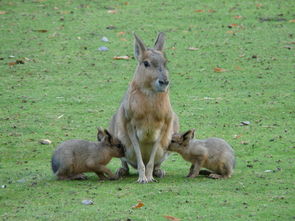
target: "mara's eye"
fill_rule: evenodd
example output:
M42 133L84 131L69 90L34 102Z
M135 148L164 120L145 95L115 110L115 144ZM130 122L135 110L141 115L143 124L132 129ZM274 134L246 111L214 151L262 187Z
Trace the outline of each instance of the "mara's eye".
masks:
M176 143L176 141L175 140L171 140L171 143Z
M149 67L150 65L148 61L144 61L143 63L145 67Z

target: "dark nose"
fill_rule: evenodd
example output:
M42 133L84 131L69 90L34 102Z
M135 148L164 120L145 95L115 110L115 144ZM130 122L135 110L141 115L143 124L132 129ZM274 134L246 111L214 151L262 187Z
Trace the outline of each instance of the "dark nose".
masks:
M169 80L159 80L159 84L165 86L163 85L168 85L169 84Z

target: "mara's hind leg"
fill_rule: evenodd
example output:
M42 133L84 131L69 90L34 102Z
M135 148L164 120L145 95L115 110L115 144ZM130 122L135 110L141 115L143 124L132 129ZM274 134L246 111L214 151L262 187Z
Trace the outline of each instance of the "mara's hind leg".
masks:
M104 178L103 175L104 177L106 173L107 176L107 179L112 180L116 180L120 178L116 175L112 173L112 171L103 165L100 165L96 170L95 168L95 173L100 177Z
M159 164L155 166L153 172L153 176L157 177L158 178L163 178L165 175L165 170L164 170L160 168L161 164Z
M219 171L215 171L218 173L212 173L207 177L214 179L223 179L230 178L232 174L233 170L233 166L226 162L227 163L221 163L220 168L219 166Z
M122 177L128 175L129 175L129 168L127 162L125 160L121 159L121 163L122 167L118 168L116 172L116 174L118 177Z

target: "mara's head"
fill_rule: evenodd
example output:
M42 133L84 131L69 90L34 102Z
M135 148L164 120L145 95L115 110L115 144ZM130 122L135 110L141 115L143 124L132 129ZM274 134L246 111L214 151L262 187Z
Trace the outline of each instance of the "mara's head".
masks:
M191 140L195 137L194 136L195 129L191 129L183 133L174 133L172 136L172 138L168 148L169 151L175 151L177 152L182 150L187 147L190 141Z
M109 148L110 148L113 157L124 157L125 151L124 145L123 145L119 139L110 134L108 130L100 128L96 128L98 129L97 138L100 143L105 146Z
M159 33L154 45L154 48L147 48L141 39L134 33L135 41L135 58L137 59L138 63L134 79L136 84L144 91L153 92L165 92L168 90L169 82L169 74L166 66L167 60L164 54L163 47L164 49L164 33Z

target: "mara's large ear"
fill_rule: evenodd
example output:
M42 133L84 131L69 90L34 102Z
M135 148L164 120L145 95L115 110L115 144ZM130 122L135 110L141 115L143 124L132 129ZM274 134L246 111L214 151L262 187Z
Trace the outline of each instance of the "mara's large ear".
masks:
M134 33L133 32L135 40L134 53L136 59L139 60L140 60L140 59L146 50L146 48L142 40Z
M159 51L163 51L164 48L165 36L163 32L160 32L158 35L158 36L155 42L154 49L158 50Z
M183 133L182 138L183 145L184 144L188 144L191 139L193 139L194 135L194 133L195 129L191 129L191 130L186 131L188 132Z
M104 128L99 127L96 129L98 130L97 135L97 139L99 142L103 140L102 139L105 137L105 133L103 129Z

